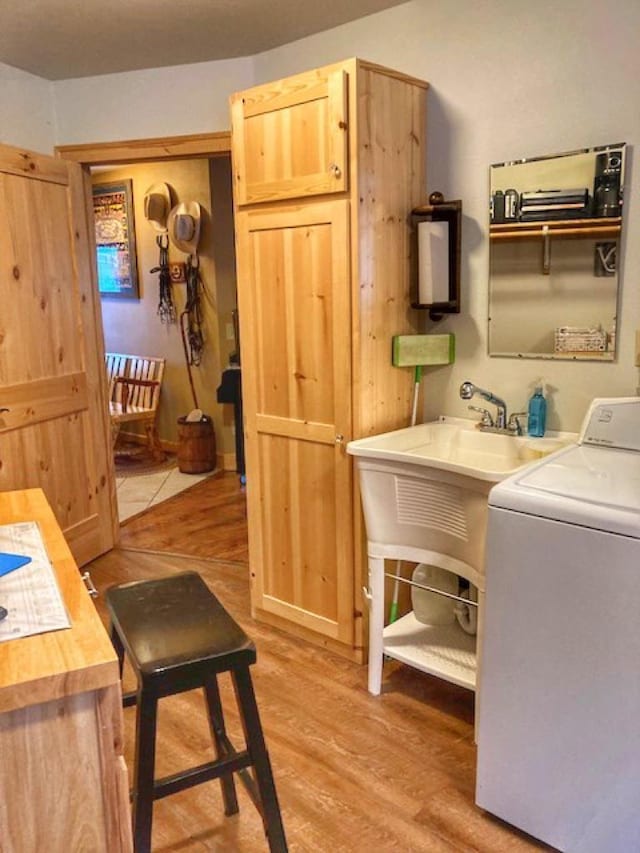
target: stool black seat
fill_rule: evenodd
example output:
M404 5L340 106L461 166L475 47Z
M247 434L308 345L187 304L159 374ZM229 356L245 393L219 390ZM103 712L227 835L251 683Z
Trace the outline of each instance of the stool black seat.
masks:
M197 784L215 779L220 779L225 815L239 812L233 773L238 774L261 815L270 850L279 853L287 848L270 762L264 739L249 668L256 660L256 648L196 572L184 572L167 577L118 585L106 591L106 600L111 622L111 638L119 660L121 676L126 653L137 679L137 691L123 696L123 705L137 705L135 768L132 794L134 847L136 853L150 853L153 801ZM201 687L204 691L216 760L155 780L157 705L160 698ZM230 672L247 749L237 751L227 736L217 677L222 672Z

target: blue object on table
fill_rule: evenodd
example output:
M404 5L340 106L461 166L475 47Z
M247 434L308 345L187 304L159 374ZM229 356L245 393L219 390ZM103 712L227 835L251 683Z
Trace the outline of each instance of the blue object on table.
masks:
M27 556L0 552L0 577L5 575L31 562L32 558Z

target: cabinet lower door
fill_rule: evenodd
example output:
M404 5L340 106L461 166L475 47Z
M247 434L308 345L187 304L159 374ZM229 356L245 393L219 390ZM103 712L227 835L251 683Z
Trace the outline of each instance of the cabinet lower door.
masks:
M354 601L352 477L345 446L351 432L351 344L348 201L338 201L241 212L238 216L239 307L242 345L252 601L254 609L278 617L346 645L352 645Z
M70 853L89 850L93 853L132 853L132 842L127 773L122 754L122 716L120 687L117 683L101 689L62 697L0 714L0 850L4 853Z

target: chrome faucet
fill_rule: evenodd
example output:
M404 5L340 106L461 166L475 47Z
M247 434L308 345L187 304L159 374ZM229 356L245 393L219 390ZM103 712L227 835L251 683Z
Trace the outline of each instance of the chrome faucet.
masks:
M470 400L476 395L480 396L484 400L496 406L497 409L495 421L493 427L497 430L507 430L507 407L505 402L491 392L476 386L471 381L466 381L461 384L459 391L461 399Z

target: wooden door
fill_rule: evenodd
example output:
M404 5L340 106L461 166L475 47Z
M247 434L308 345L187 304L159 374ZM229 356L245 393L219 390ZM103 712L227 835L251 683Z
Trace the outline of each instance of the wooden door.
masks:
M0 490L16 490L39 486L43 489L78 563L82 564L111 548L117 535L117 513L104 372L104 348L93 257L88 202L81 168L75 164L0 145L0 410Z
M347 73L341 69L335 70L319 69L255 88L233 96L231 100L235 196L238 205L345 191L348 187L347 162L348 131L347 124Z
M237 215L239 291L246 434L247 484L253 608L346 644L353 644L353 533L351 468L345 450L351 428L350 378L351 370L349 259L349 202L338 201L242 212Z

